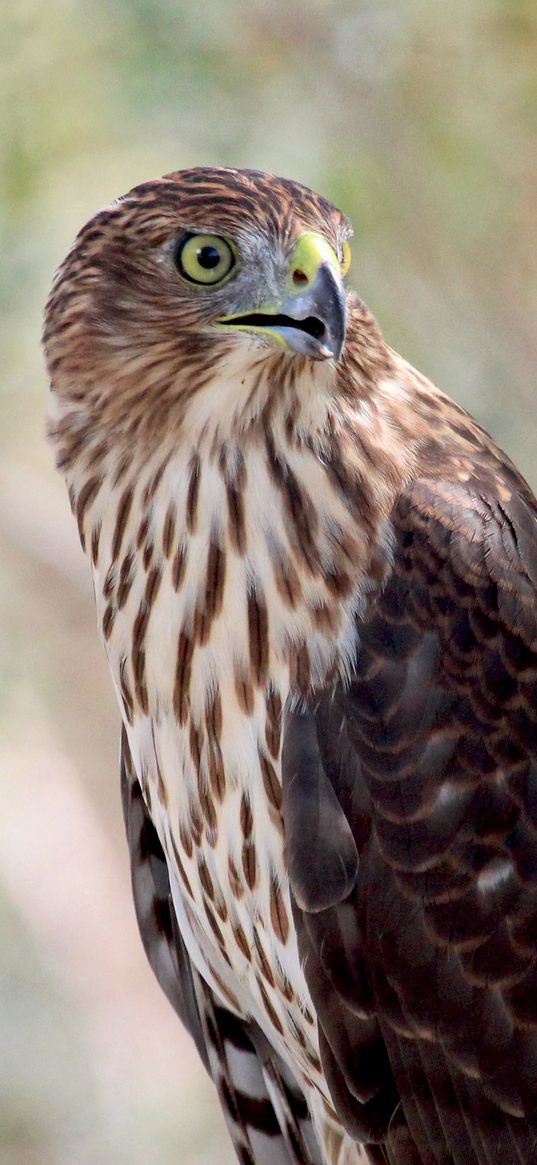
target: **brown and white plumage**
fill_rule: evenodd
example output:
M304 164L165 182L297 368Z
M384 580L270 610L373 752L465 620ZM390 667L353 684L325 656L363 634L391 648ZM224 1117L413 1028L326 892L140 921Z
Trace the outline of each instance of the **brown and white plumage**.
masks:
M99 621L123 718L122 780L137 913L149 960L218 1086L239 1160L264 1165L355 1165L362 1160L389 1165L495 1165L537 1161L537 776L534 753L537 681L537 506L525 482L477 424L388 348L365 305L343 288L342 271L350 224L329 203L294 183L253 171L187 170L136 188L85 227L59 272L48 305L44 340L55 399L51 433L93 572ZM200 237L213 239L199 282L187 272L182 250ZM215 285L202 281L219 262L229 265Z

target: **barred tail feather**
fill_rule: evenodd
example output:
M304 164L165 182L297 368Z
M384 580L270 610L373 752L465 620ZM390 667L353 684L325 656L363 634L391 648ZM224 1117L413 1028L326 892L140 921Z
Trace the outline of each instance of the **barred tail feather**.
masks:
M142 940L150 964L163 990L196 1044L199 1053L215 1084L240 1165L324 1165L303 1093L257 1027L221 1006L192 964L176 923L166 862L159 839L146 807L124 734L122 742L121 773L124 816L130 850L132 883L136 914Z
M198 976L198 1006L204 1030L211 1074L216 1085L233 1144L241 1165L323 1165L323 1158L315 1139L307 1106L303 1094L290 1078L258 1029L217 1004L211 991Z

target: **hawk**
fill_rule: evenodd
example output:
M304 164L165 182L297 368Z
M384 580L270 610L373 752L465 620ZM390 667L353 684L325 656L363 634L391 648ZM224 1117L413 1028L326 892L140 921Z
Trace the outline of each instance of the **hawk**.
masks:
M54 401L50 432L94 578L98 620L122 716L121 779L137 918L149 961L215 1082L241 1165L496 1165L537 1162L537 508L529 486L476 422L389 348L365 304L345 286L351 225L329 202L294 182L255 171L197 168L139 185L85 226L60 269L46 309L45 345Z

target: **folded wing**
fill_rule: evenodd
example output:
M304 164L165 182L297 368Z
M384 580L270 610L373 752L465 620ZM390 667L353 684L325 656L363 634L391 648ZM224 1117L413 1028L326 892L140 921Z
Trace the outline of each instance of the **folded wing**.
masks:
M300 827L287 835L301 953L322 1029L323 1062L338 1113L347 1129L361 1141L379 1145L392 1165L499 1165L537 1161L537 524L530 502L521 492L503 503L447 482L417 481L400 497L393 516L396 543L393 570L383 593L374 600L362 627L355 675L350 686L325 694L314 710L289 716L284 753L284 784L289 799L300 795L300 757L307 748L318 791L302 797ZM331 873L319 893L319 800L327 803L326 785L333 798L327 848Z

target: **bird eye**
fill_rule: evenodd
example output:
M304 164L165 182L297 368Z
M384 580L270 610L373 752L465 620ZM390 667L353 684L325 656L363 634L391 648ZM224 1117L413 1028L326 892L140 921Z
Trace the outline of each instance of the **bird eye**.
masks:
M190 233L182 236L177 247L175 255L175 262L180 275L189 282L202 285L215 285L221 283L229 274L235 265L236 260L234 251L231 245L226 239L210 234L196 234Z
M342 276L345 276L348 272L350 268L352 259L351 249L349 243L345 242L342 247L341 258L340 263Z

